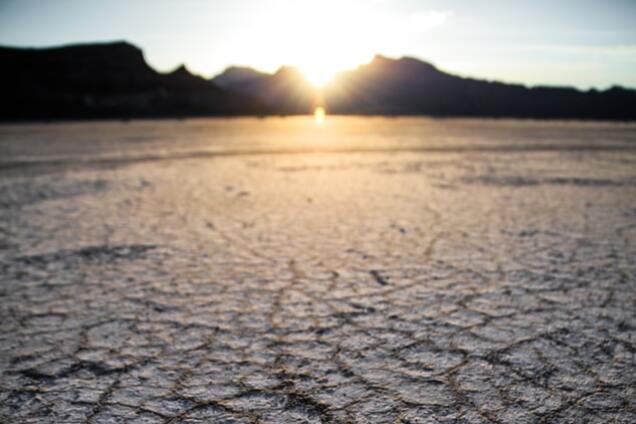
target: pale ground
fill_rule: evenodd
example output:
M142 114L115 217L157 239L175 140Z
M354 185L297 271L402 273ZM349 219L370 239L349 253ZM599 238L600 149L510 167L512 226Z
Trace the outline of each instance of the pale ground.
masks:
M330 117L322 128L303 118L255 120L212 120L0 126L0 423L433 423L636 422L636 125Z

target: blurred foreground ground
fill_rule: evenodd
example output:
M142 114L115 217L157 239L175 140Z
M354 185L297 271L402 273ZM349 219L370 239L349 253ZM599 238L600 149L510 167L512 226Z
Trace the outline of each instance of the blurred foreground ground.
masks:
M305 118L5 125L0 131L0 422L15 423L289 423L293 422L414 423L636 422L636 126L627 124L329 117L322 127Z

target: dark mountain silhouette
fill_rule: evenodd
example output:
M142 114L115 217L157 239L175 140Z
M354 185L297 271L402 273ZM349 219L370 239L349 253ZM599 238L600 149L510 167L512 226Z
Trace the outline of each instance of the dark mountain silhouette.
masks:
M458 77L441 71L431 64L412 58L391 59L378 55L369 63L351 71L342 72L322 90L322 101L332 114L414 115L486 117L511 117L589 119L636 119L636 91L617 87L604 91L591 90L586 92L566 87L534 87ZM306 113L311 111L316 99L313 89L296 74L286 75L282 70L272 75L246 71L241 79L224 84L226 88L252 95L277 110L283 110L288 113ZM224 78L225 72L214 79Z
M445 73L428 63L412 58L390 59L377 55L369 64L361 66L355 70L341 73L325 90L325 100L332 113L345 113L404 115L465 116L556 118L609 119L636 119L636 91L615 87L605 91L592 90L585 92L566 87L539 87L529 88L525 86L460 77Z
M221 89L208 80L192 74L183 66L167 74L158 73L145 62L142 51L134 46L125 42L79 45L41 49L24 49L0 47L0 62L2 66L0 81L3 93L0 102L0 116L4 119L48 119L177 116L210 115L229 115L263 113L265 109L261 103L244 95Z
M280 114L300 114L311 113L317 100L316 90L296 68L283 66L275 74L269 74L258 72L250 68L240 68L240 72L232 66L221 74L213 78L213 82L225 88L257 98L264 103L272 110Z
M261 72L249 67L233 66L229 66L225 71L214 78L213 81L217 86L224 88L236 87L245 82L259 78L270 76L267 73Z
M42 49L28 49L0 47L0 85L3 94L0 101L0 119L62 119L285 114L310 113L317 104L325 106L330 113L351 114L458 116L599 119L636 120L636 90L615 87L604 91L582 91L566 87L532 87L460 77L443 72L431 64L412 58L391 59L377 55L370 63L340 74L319 93L313 88L296 68L283 67L273 74L262 73L246 67L231 67L211 80L194 75L183 66L169 73L158 73L146 64L141 49L124 42L79 45Z

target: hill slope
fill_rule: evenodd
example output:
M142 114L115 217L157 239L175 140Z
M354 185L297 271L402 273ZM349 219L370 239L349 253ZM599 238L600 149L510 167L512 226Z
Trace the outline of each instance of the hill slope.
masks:
M228 89L257 98L268 106L273 112L281 114L303 114L312 112L317 100L318 94L315 89L296 68L283 66L273 74L262 73L249 68L241 68L239 72L237 68L231 67L212 79L213 82Z
M159 73L147 65L140 49L126 42L115 42L40 49L28 49L0 47L0 85L3 95L0 99L0 119L65 119L237 115L288 114L310 113L316 105L325 105L330 113L354 114L460 116L598 119L636 120L636 90L615 87L604 91L582 91L565 87L533 87L460 77L443 72L431 64L412 58L391 59L377 55L370 63L340 74L320 92L310 85L296 68L283 67L273 74L262 73L246 67L232 67L210 81L192 74L183 66L170 73Z
M148 66L140 49L125 42L79 45L42 49L24 49L0 47L0 61L3 65L0 83L3 94L0 104L0 116L4 119L28 119L137 117L211 115L225 115L261 113L265 110L261 104L247 96L222 89L206 79L193 75L183 65L171 73L161 74Z
M441 71L431 64L412 58L390 59L377 55L369 64L361 66L355 70L342 73L326 88L325 100L332 113L352 113L457 116L476 116L554 118L609 119L636 119L636 91L617 87L601 92L593 90L585 92L565 87L539 87L529 88L525 86L458 77Z

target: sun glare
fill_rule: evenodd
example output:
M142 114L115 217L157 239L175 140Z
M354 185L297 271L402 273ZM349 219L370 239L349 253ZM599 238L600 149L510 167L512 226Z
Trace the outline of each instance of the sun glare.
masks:
M273 2L254 2L257 6L259 13L246 9L244 25L249 29L249 34L258 34L258 38L250 37L240 37L231 51L241 51L245 58L240 60L266 72L274 72L283 64L295 67L300 70L309 83L319 89L326 85L340 72L355 68L361 64L366 63L388 43L385 31L378 31L385 23L384 16L370 8L362 0L348 1L333 0L307 1L280 0Z
M314 119L316 123L316 124L320 125L324 123L326 113L324 108L322 107L316 107L314 113Z
M306 67L306 66L300 69L303 74L311 84L318 88L325 86L334 76L337 70L330 70L326 68L322 68L318 66Z

